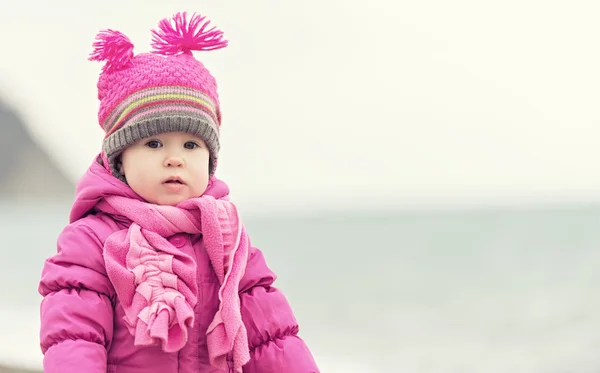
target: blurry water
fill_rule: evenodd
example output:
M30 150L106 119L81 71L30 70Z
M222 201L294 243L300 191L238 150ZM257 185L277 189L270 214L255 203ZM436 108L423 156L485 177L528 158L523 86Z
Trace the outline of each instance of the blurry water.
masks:
M245 221L253 243L264 251L270 265L279 275L278 285L286 292L301 324L301 333L313 351L324 372L444 372L582 373L600 371L600 251L599 208L573 208L564 210L510 211L492 211L465 213L408 213L309 217L277 216ZM38 367L41 360L37 339L39 298L36 289L43 260L54 252L56 237L66 222L68 201L40 206L16 206L0 203L0 242L4 260L0 262L0 329L4 338L0 340L0 361L13 361Z

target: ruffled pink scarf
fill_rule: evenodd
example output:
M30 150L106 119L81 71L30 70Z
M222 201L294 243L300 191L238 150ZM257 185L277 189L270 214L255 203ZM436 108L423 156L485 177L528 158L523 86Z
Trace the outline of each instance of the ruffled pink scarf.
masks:
M195 261L172 245L166 238L178 233L202 234L211 263L220 283L219 295L220 305L207 331L207 340L210 363L219 369L226 370L228 355L233 355L234 370L241 373L243 365L250 359L246 330L241 317L239 293L239 283L244 273L248 254L248 239L234 204L226 200L205 196L182 202L177 207L156 205L120 196L107 196L97 205L97 209L111 215L121 215L132 221L129 229L113 233L104 244L104 255L108 275L114 286L125 313L124 319L138 346L161 345L165 352L174 352L182 348L187 342L187 329L193 326L198 288Z

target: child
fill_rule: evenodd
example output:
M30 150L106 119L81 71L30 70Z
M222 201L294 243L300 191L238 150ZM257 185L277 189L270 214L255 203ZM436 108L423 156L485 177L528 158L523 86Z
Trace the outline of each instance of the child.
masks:
M99 122L106 134L100 154L78 183L76 199L70 214L70 223L58 237L58 253L46 261L39 288L42 297L40 335L46 373L82 372L89 373L206 373L210 372L281 373L319 372L315 362L305 343L298 336L298 324L284 295L272 286L276 276L267 266L261 252L252 246L234 204L228 200L229 188L214 176L218 159L221 116L215 80L203 65L193 57L192 52L219 49L227 45L220 31L209 27L205 17L177 13L172 20L164 19L153 33L153 52L133 55L133 46L126 36L117 31L107 30L98 34L91 60L105 61L98 83Z

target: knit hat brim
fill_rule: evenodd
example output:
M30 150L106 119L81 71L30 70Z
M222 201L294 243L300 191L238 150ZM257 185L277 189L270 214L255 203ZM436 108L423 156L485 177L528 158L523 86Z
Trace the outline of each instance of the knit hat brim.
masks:
M114 132L105 139L103 143L103 151L108 159L111 171L114 176L125 182L124 176L120 174L117 165L117 160L119 156L127 147L140 140L146 138L169 132L182 132L196 135L203 139L207 146L210 154L209 168L210 176L212 176L216 168L217 159L220 146L218 132L207 118L200 117L180 116L159 116L161 117L151 118L127 125Z

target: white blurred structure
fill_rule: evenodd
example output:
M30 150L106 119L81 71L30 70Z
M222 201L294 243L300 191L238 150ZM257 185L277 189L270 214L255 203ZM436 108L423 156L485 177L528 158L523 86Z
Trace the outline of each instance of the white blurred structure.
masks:
M72 197L74 190L74 183L65 176L64 171L55 165L53 159L32 140L28 130L16 111L0 101L0 160L0 200L10 200L14 203L27 202Z

